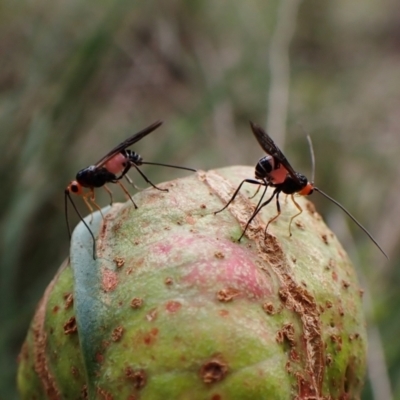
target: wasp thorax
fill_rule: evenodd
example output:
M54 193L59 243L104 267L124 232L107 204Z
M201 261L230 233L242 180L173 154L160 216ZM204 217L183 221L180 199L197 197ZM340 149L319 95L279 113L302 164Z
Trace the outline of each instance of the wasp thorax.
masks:
M292 194L297 193L305 195L309 193L302 193L303 189L307 187L308 183L308 182L307 178L303 175L299 173L296 173L296 181L292 176L288 175L286 178L282 187L282 192L286 194Z
M96 167L93 165L80 170L76 175L76 181L82 184L82 182L84 182L91 176L96 172Z
M306 186L308 183L308 179L304 175L300 173L296 173L296 176L299 180L302 186Z

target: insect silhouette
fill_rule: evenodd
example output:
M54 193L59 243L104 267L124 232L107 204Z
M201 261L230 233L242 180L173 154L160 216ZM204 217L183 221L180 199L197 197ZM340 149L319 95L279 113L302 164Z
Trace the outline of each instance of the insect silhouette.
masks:
M231 198L223 208L215 213L216 214L224 210L233 202L244 183L254 184L259 186L257 192L264 185L264 191L253 213L247 223L239 239L239 242L244 235L249 225L263 207L267 206L275 197L277 210L277 215L270 219L266 225L265 232L266 233L269 225L278 218L281 213L281 208L279 200L280 193L290 195L293 202L299 212L291 217L289 225L289 234L292 235L291 230L292 221L302 213L302 208L296 201L294 197L295 194L306 196L310 195L315 191L319 193L342 209L366 234L387 259L387 255L378 243L367 230L344 206L317 187L302 174L295 171L281 151L268 134L260 127L254 123L250 122L251 129L259 144L267 154L259 160L255 168L255 179L247 179L243 180L233 194ZM274 188L272 195L266 201L262 202L268 187ZM314 165L314 156L312 151L312 159Z
M64 202L65 206L65 215L69 237L71 238L71 232L68 215L68 200L69 200L80 219L89 231L93 241L93 259L95 259L96 249L94 234L85 220L77 208L71 196L72 194L81 196L92 214L93 206L101 212L101 210L95 200L95 188L103 187L108 193L110 197L110 204L113 202L111 190L105 185L108 183L118 184L131 201L136 209L137 206L130 195L128 191L121 181L123 177L134 186L132 181L127 174L132 167L136 169L145 181L154 188L161 191L168 191L168 189L161 189L152 183L138 167L142 165L155 165L191 171L195 173L196 169L167 164L151 162L145 162L139 154L127 148L145 137L159 127L163 122L158 121L131 136L111 150L97 162L79 171L76 176L75 180L71 181L65 190Z

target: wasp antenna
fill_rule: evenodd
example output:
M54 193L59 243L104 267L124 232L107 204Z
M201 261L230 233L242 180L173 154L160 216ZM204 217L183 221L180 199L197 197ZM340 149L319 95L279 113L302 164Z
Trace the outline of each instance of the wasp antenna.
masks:
M66 217L68 230L70 238L71 238L71 233L68 219L67 206L67 196L75 211L81 220L88 230L93 240L93 259L96 260L96 249L95 238L93 233L84 219L80 213L72 199L68 190L65 190L65 203Z
M337 201L318 188L314 186L314 190L318 192L335 204L345 212L353 221L353 222L357 224L359 228L361 228L370 239L382 253L385 257L389 260L388 256L379 244L363 225L343 206Z
M197 170L192 168L185 167L173 165L160 163L148 162L141 162L141 164L152 165L168 167L178 169L186 170L194 172L198 171Z
M307 134L307 139L309 146L310 153L311 159L312 174L311 175L311 182L314 183L315 175L315 157L312 140L309 134Z
M67 229L68 230L69 240L71 240L71 231L69 223L68 212L68 203L67 198L69 195L69 190L67 189L66 188L65 193L64 200L65 214Z

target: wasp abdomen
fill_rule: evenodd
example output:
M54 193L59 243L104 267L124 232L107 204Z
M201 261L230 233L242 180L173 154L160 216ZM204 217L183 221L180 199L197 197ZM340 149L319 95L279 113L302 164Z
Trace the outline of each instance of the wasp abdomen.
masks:
M255 168L255 177L258 179L262 179L266 177L269 174L276 168L279 167L272 156L263 156L258 162Z

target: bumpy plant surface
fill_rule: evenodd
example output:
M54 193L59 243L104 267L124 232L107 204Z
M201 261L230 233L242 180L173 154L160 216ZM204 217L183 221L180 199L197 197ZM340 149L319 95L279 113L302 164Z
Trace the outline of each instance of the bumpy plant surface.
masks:
M358 399L362 388L366 359L366 332L361 306L361 293L354 270L346 254L334 235L326 226L312 204L305 199L297 199L304 211L293 223L291 238L288 230L290 217L298 212L290 198L281 197L282 214L264 233L266 222L276 214L275 203L270 204L255 218L241 242L237 241L262 192L250 199L257 189L254 185L246 185L231 206L218 215L213 214L224 206L241 180L253 176L254 168L233 167L194 174L186 178L161 184L168 192L147 189L133 197L139 208L135 210L131 203L118 204L103 210L105 218L96 213L91 226L97 237L97 259L93 261L91 237L82 223L77 227L72 238L70 259L63 264L43 295L21 351L18 384L22 399L225 400L289 399L304 400Z

